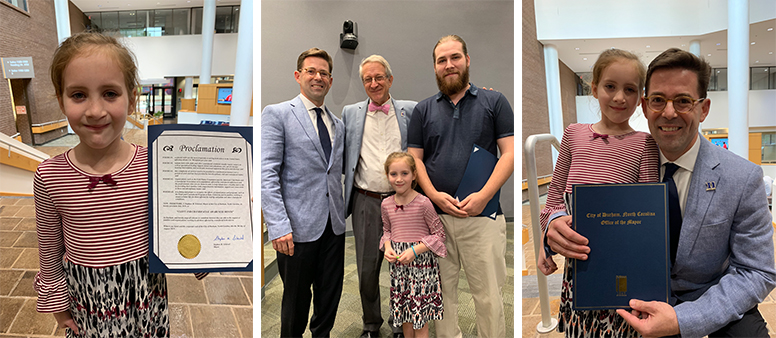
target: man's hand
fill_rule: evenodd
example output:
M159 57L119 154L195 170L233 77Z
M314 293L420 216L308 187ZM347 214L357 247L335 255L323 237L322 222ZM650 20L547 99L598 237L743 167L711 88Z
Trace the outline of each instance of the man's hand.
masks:
M463 218L468 217L468 212L459 209L459 202L454 198L448 194L443 192L437 192L436 194L432 194L428 196L432 201L436 205L444 212L448 214L456 217Z
M667 336L680 334L680 331L676 314L672 306L664 302L651 301L647 302L635 299L631 299L629 305L633 310L629 312L623 309L616 309L617 313L629 324L645 338Z
M294 252L294 245L293 240L292 233L283 236L273 240L272 239L273 247L276 251L289 256L293 256Z
M79 335L79 331L77 326L75 323L69 310L61 312L55 313L54 312L54 316L58 324L58 328L69 328L77 335Z
M486 206L490 199L488 199L479 192L475 192L466 197L459 205L460 210L464 211L470 216L476 216L480 215Z
M547 233L547 243L553 251L562 255L565 257L583 260L587 260L590 249L587 245L589 241L571 228L572 222L572 216L562 216L554 219L549 225Z

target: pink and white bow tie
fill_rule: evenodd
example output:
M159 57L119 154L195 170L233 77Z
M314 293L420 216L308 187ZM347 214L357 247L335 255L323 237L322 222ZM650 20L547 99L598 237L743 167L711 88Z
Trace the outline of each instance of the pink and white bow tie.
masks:
M390 104L387 103L381 106L376 105L374 102L370 102L369 107L368 106L369 111L381 111L388 115L390 107Z

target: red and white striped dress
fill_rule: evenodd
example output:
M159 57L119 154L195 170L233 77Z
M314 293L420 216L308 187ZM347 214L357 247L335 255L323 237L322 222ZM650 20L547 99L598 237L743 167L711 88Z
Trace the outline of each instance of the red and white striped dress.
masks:
M658 148L650 134L636 131L620 135L600 135L594 132L591 124L571 124L564 131L559 153L548 192L546 204L540 215L541 233L546 233L548 222L557 217L570 214L566 210L564 195L572 193L572 185L577 184L632 183L645 182L657 182L659 178L659 161ZM590 311L575 311L571 310L573 281L570 260L566 260L559 315L559 330L565 333L566 337L599 337L603 336L624 337L634 337L638 335L614 310Z

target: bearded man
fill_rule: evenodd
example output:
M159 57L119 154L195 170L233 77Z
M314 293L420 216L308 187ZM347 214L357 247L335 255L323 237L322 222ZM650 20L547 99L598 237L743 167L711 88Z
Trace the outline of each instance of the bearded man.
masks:
M470 60L464 40L455 34L440 38L433 50L434 64L439 93L418 103L413 111L408 130L408 151L415 157L418 175L417 180L425 195L432 200L445 228L448 256L439 260L443 296L444 320L436 322L436 336L441 337L462 337L458 322L458 284L460 268L464 268L475 305L477 334L481 337L506 337L505 322L501 289L506 279L506 223L500 205L495 220L481 214L486 205L512 174L514 165L514 140L513 111L507 99L499 92L482 90L468 81ZM496 155L498 150L501 156L483 188L458 202L453 196L462 180L474 144Z

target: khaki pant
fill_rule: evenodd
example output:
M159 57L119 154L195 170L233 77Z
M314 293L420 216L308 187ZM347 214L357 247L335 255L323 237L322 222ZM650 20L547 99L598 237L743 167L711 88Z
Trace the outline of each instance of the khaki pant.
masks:
M440 218L445 227L446 237L447 258L438 258L444 307L444 320L436 322L436 337L461 337L462 333L458 324L458 284L460 269L464 269L475 306L477 333L479 337L505 337L506 333L502 294L501 289L506 281L506 223L503 215L499 215L495 220L485 217L458 218L440 213Z

